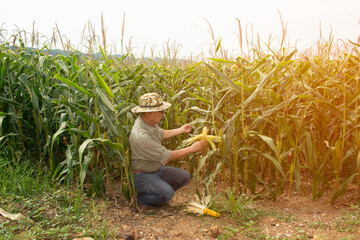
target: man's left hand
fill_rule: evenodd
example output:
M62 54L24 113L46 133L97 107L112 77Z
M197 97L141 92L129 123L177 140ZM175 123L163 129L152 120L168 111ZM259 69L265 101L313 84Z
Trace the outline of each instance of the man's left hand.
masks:
M192 126L190 124L186 124L181 127L183 133L188 133L192 131Z

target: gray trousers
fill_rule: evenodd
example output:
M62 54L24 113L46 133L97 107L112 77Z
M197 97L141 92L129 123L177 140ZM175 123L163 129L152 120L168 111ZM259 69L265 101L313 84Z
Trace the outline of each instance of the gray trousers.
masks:
M135 174L134 179L135 189L137 193L137 201L141 204L150 206L154 206L163 204L169 202L173 198L175 191L186 185L190 181L191 175L185 170L178 168L166 166L162 166L157 172L153 172L139 173Z

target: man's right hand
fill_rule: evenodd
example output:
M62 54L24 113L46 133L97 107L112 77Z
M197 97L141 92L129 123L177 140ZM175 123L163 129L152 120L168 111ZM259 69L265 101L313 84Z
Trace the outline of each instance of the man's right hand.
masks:
M203 141L199 141L195 142L192 146L195 152L202 151L207 146L207 142Z
M192 153L201 151L206 148L207 144L207 142L203 141L198 141L191 145L191 146L176 150L171 151L171 154L169 159L167 160L170 161L184 157L187 155Z

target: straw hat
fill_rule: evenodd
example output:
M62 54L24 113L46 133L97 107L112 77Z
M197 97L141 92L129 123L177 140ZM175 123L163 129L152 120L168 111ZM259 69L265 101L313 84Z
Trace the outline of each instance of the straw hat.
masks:
M171 104L162 100L162 98L159 94L155 93L148 93L141 96L140 95L139 102L139 106L137 106L131 109L132 112L134 113L151 112L162 111L168 108Z

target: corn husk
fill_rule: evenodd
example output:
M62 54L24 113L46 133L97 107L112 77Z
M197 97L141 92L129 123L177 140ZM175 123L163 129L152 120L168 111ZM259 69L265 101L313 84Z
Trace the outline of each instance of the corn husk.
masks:
M200 215L207 215L215 217L219 217L220 215L219 213L215 211L208 208L208 206L210 202L210 196L208 196L200 200L198 196L196 194L197 202L193 201L188 204L186 211L192 213L194 213Z

